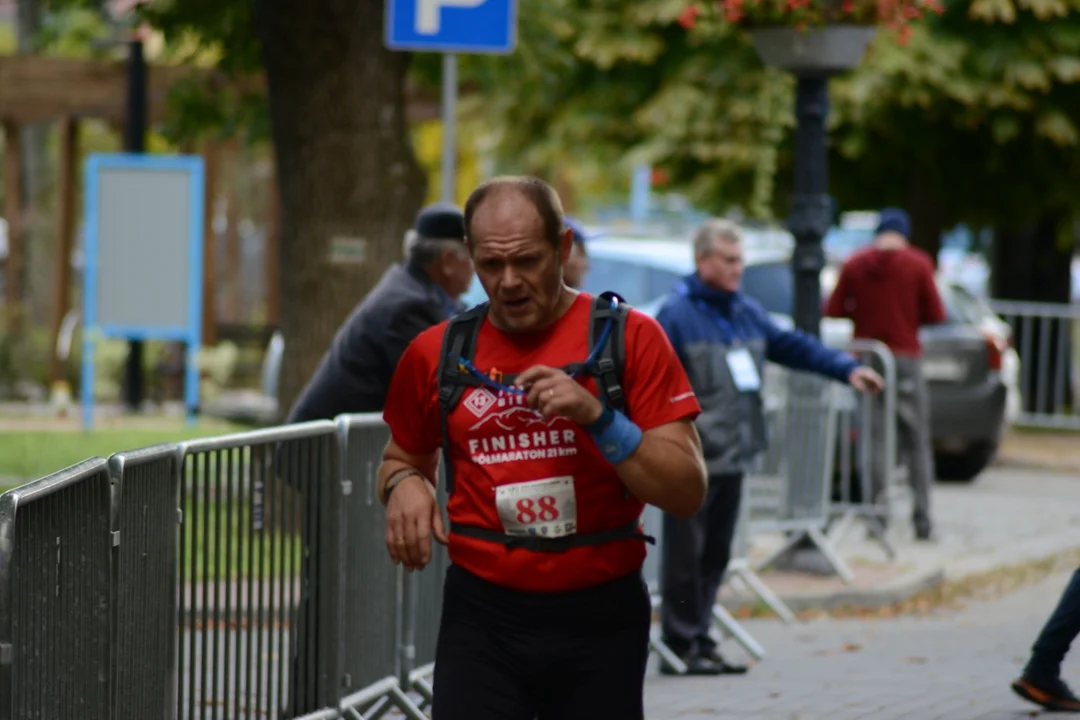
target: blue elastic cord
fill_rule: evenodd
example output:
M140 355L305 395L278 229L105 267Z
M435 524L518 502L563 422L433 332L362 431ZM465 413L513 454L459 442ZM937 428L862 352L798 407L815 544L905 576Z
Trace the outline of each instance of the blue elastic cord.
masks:
M601 452L608 461L613 464L618 464L629 458L641 444L643 435L642 430L622 412L605 409L605 414L612 411L612 417L601 432L590 431Z
M525 395L525 390L498 382L481 371L469 360L463 357L459 357L459 367L492 389L503 392L518 395ZM614 314L607 321L584 364L588 367L595 363L599 357L610 336L616 318ZM611 303L612 310L616 310L619 302L613 297ZM570 377L576 377L577 373L572 373Z

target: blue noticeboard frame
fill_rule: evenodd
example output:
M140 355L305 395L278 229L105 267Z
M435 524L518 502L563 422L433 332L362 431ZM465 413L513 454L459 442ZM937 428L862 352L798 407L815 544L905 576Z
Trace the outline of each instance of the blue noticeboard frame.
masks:
M162 156L130 153L91 154L85 161L83 305L83 332L81 374L81 399L84 430L92 429L94 409L95 345L99 339L158 340L185 343L185 368L184 397L189 425L194 423L199 403L199 375L197 357L201 346L205 167L201 156L185 155ZM182 321L131 323L101 321L100 299L103 288L101 260L104 248L115 250L118 238L106 237L102 230L103 175L111 170L146 175L146 185L152 185L156 175L185 175L186 199L159 195L160 208L139 206L126 213L123 208L109 207L110 217L134 221L135 225L124 230L139 234L138 241L182 256L186 259L187 277L178 286L187 290L174 300L185 305L183 311L173 311ZM167 247L170 228L154 228L146 225L146 219L159 213L166 217L167 211L187 217L186 248ZM139 304L148 298L124 295L123 282L114 282L107 288L115 305L118 292L124 303ZM161 277L178 269L160 264L153 267L142 266L138 271ZM176 308L169 297L154 297L158 307ZM108 271L115 274L119 269L111 266ZM124 267L120 272L132 272Z
M470 54L475 53L507 54L513 52L517 37L517 0L386 0L384 45L391 50ZM420 16L422 5L434 23L430 28L421 28Z

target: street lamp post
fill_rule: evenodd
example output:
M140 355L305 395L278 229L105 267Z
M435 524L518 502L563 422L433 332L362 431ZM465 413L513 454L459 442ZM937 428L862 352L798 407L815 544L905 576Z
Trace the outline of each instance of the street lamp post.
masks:
M851 69L858 65L876 31L872 26L844 24L828 24L806 30L789 27L771 27L751 31L755 47L765 64L789 71L797 77L795 112L796 120L793 196L788 226L796 241L792 259L794 294L793 320L796 328L820 338L821 303L820 274L824 264L823 239L832 221L832 205L828 190L828 162L827 123L829 107L828 80L831 75ZM809 536L801 535L779 555L770 560L778 566L788 564L797 550L819 550ZM789 386L789 394L813 393L812 387L793 381ZM830 558L829 562L846 582L852 582L850 571Z
M828 192L828 165L826 127L828 108L827 76L819 73L798 75L795 112L797 121L794 168L794 190L789 227L796 241L792 259L794 286L794 323L797 329L820 336L821 301L820 274L824 264L823 238L831 223L831 201Z
M123 130L123 148L126 153L145 153L148 118L148 77L143 40L138 32L125 31L111 37L91 41L91 46L96 49L126 45L128 49L126 64L126 75L125 120ZM143 366L143 342L139 339L129 339L125 366L124 401L129 410L137 413L142 403L145 385Z
M752 31L755 48L765 64L791 71L798 78L795 111L797 121L794 166L794 193L788 227L797 241L792 259L794 283L794 324L799 329L820 337L821 302L820 273L824 264L823 238L831 224L832 206L828 192L827 121L829 107L828 96L828 79L831 75L854 68L860 61L876 30L871 26L840 24L829 25L803 30L787 27L764 28Z
M147 73L142 40L135 38L128 41L126 114L124 129L124 151L131 153L144 153L147 123ZM126 362L125 383L125 401L130 410L134 412L138 411L142 403L145 385L143 367L143 344L141 340L133 339L129 341L129 350Z

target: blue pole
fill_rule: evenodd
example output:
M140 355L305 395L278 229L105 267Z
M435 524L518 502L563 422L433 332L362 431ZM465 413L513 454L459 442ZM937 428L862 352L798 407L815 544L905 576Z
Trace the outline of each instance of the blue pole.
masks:
M630 206L630 215L633 222L639 225L645 222L648 216L650 199L651 173L651 166L640 164L634 167L631 183Z
M81 374L80 393L82 407L83 429L89 432L93 427L95 370L94 357L95 347L94 338L97 331L96 304L97 283L98 221L98 181L99 167L95 157L86 160L85 169L84 215L83 284L82 338Z
M191 158L190 175L190 194L193 199L191 207L189 250L188 324L189 329L185 352L185 400L188 426L196 425L200 401L200 379L197 361L202 339L202 329L203 287L205 280L203 273L203 242L202 231L204 224L204 207L201 201L205 191L205 166L202 158L195 156Z

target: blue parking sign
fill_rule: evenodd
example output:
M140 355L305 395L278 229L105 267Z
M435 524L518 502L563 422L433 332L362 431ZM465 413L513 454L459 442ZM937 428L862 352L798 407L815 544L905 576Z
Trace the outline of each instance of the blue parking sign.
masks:
M387 0L385 45L392 50L406 50L451 53L490 53L503 54L512 52L516 43L516 0Z

